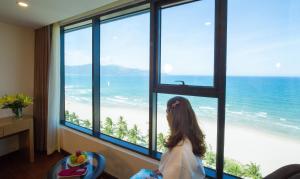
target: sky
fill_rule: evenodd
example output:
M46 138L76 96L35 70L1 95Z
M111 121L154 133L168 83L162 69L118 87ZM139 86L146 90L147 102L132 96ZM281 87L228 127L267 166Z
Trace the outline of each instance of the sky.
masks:
M227 50L227 74L235 76L300 76L300 0L228 0ZM203 0L187 4L170 8L162 9L161 38L161 72L172 75L212 75L214 62L214 0ZM119 65L124 67L135 68L145 70L149 69L149 44L150 13L146 13L102 24L101 25L100 63L103 65ZM92 32L90 28L80 30L65 34L65 61L66 65L75 65L90 64L92 60Z

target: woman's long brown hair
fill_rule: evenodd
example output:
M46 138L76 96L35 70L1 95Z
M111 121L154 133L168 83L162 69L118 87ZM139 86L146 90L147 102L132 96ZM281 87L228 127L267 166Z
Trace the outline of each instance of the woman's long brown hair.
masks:
M184 140L184 138L188 138L192 144L192 148L194 155L201 157L203 157L206 151L205 138L205 136L201 130L198 124L195 113L190 103L186 98L178 96L177 96L170 99L167 104L167 111L171 117L172 118L170 123L171 133L166 143L166 147L170 150L177 145L180 141Z

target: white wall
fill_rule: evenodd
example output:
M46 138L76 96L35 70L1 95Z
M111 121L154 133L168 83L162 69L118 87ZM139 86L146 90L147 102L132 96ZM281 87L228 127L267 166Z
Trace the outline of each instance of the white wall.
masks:
M106 166L105 171L114 176L120 179L127 179L131 176L137 172L142 168L146 168L155 170L158 166L158 161L150 158L125 149L114 145L96 138L92 137L68 128L62 126L60 130L60 134L61 148L66 151L70 153L74 153L75 151L79 149L83 151L93 151L102 154L106 159Z
M24 93L28 95L33 96L34 73L34 30L28 28L11 25L0 22L0 96L7 94ZM11 136L13 137L2 139L0 141L0 156L18 149L18 140L17 136ZM0 118L13 115L10 110L6 110L0 109ZM32 106L31 106L24 110L24 114L32 114Z

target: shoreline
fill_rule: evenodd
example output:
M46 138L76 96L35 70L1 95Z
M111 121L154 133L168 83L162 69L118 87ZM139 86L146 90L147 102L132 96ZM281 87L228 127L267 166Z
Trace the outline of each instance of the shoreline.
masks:
M263 176L268 174L282 166L294 163L300 163L300 141L283 136L277 135L245 126L226 123L225 134L225 139L224 156L240 162L244 164L252 162L259 164L262 172ZM137 105L135 108L119 105L117 106L105 106L101 108L100 114L102 119L109 116L116 122L121 114L127 122L129 129L136 123L143 135L148 134L149 115L148 110ZM216 151L217 131L217 120L214 121L202 119L199 123L200 127L206 135L206 142L211 145L213 151ZM75 102L66 102L66 108L84 118L92 118L91 106ZM164 131L165 133L168 129L168 125L164 113L158 110L157 119L157 129L158 133Z

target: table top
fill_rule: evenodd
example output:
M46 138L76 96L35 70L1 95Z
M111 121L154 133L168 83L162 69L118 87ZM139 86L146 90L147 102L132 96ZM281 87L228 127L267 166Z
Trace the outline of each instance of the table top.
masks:
M8 125L12 125L12 124L21 122L25 120L27 121L28 120L32 119L32 116L28 115L25 115L21 117L22 118L17 119L14 117L8 117L0 118L0 127L3 127Z
M99 176L100 176L103 171L104 171L105 165L105 160L104 156L101 155L93 152L86 152L88 156L88 163L83 166L86 166L87 168L87 174L83 176L79 177L82 179L95 179ZM69 156L66 157L56 163L49 171L47 177L49 179L54 179L59 178L57 174L63 169L65 169L69 168L68 163L67 165L67 160Z

